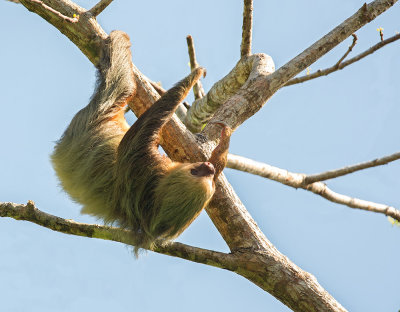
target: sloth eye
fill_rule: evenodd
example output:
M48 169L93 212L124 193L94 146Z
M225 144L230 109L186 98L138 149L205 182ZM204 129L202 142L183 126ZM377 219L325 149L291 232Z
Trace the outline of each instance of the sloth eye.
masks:
M191 174L193 175L197 175L198 174L198 170L194 169L191 169Z

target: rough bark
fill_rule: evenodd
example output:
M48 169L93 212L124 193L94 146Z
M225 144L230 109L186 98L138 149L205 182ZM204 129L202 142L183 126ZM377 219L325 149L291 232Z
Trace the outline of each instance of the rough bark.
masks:
M218 181L216 193L208 208L207 212L235 256L230 264L229 269L245 277L274 296L295 311L346 311L343 307L319 285L315 278L298 267L282 254L271 244L260 230L243 205L223 175ZM234 129L258 111L273 94L291 78L311 64L361 27L393 5L397 1L377 0L362 7L359 11L305 51L269 76L263 75L252 77L222 106L217 111L213 119L224 121ZM67 23L55 14L28 0L20 0L22 4L30 10L38 14L66 35L88 58L93 64L97 65L101 42L107 36L90 13L68 0L44 0L43 2L66 16L80 15L78 23ZM172 159L180 161L199 161L207 158L219 135L218 126L208 125L201 136L195 136L188 131L177 118L173 118L163 132L163 148ZM145 77L135 67L135 74L138 87L136 96L129 106L139 115L156 100L159 96Z

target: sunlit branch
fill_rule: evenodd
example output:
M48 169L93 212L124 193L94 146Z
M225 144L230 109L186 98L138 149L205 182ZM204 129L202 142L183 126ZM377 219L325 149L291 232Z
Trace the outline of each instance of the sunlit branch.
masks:
M58 11L52 8L41 1L39 0L28 0L30 1L41 6L47 10L55 14L62 19L66 21L71 23L75 23L79 21L79 17L78 15L73 17L72 18L64 15Z
M113 241L123 243L129 245L134 246L134 233L120 228L91 224L87 224L61 218L44 212L39 210L31 200L26 205L11 203L4 203L0 202L0 217L9 217L18 220L28 221L61 233L86 237ZM231 256L231 255L223 253L191 246L175 242L170 242L164 243L160 242L150 250L159 253L181 258L192 261L227 269L231 269L229 265L224 265Z
M304 184L309 184L314 182L327 180L345 175L361 170L368 168L384 165L390 162L400 159L400 152L380 158L350 166L348 166L338 169L332 170L317 174L307 175L304 180Z
M241 56L242 58L250 55L251 53L252 32L253 8L253 1L251 0L244 0L243 17L242 33L241 52Z
M93 7L89 10L92 16L97 16L114 0L101 0Z
M196 57L193 39L191 35L189 35L185 38L187 39L188 51L190 62L190 67L192 71L199 66L197 62ZM199 99L203 97L205 93L200 80L193 86L193 91L195 99Z
M339 60L335 65L337 68L342 62L348 55L352 50L356 44L357 43L357 39L358 39L356 35L357 34L352 34L353 38L352 44L348 47L348 50L346 52Z
M336 64L331 67L322 70L318 70L318 71L309 75L299 77L289 80L290 81L284 85L287 86L300 83L317 78L323 76L329 75L329 74L342 69L356 62L373 53L388 44L400 39L400 33L393 36L376 44L365 51L350 59L346 61Z
M279 168L262 163L240 156L229 154L228 157L228 167L253 174L270 179L295 188L301 188L310 191L327 199L333 202L355 208L384 214L400 221L400 211L390 206L385 205L351 197L337 193L331 190L322 182L316 182L309 184L305 183L306 178L306 174L295 173Z

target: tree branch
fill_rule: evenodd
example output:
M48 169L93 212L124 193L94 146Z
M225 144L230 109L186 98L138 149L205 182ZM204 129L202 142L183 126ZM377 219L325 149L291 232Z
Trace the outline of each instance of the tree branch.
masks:
M318 70L318 71L312 74L295 78L290 80L285 86L293 85L317 78L322 76L326 76L334 72L342 69L356 62L373 53L388 44L400 39L400 33L393 36L376 44L365 51L350 59L344 62L339 62L333 66L322 70ZM344 57L348 55L345 54ZM354 39L353 42L354 44Z
M72 41L93 64L97 66L99 59L99 53L102 44L107 35L91 14L87 14L86 10L69 0L59 0L55 1L47 0L42 0L43 3L64 15L68 16L79 15L79 23L67 23L50 11L34 3L30 0L20 0L20 3L29 10L39 15L51 24Z
M73 14L74 17L72 18L65 15L56 10L39 0L28 0L30 1L41 6L46 10L54 14L59 17L63 20L71 23L75 23L78 22L79 18L79 15Z
M256 113L273 95L293 77L309 66L363 26L368 23L395 4L398 0L375 0L368 4L364 4L357 12L297 56L284 65L272 74L266 76L262 75L249 80L231 97L216 111L212 119L225 121L232 129L236 129L241 124ZM210 122L205 128L203 132L210 140L214 141L219 135L219 131L218 126Z
M315 278L299 268L277 250L262 233L241 202L223 175L217 180L217 189L212 201L207 208L207 212L231 250L236 254L242 253L248 259L236 263L236 272L244 276L263 289L269 292L295 311L345 311L343 307L319 285ZM246 81L247 93L243 87L227 101L227 105L221 106L214 116L218 120L226 121L233 129L237 127L260 109L265 102L282 86L291 78L361 27L394 4L397 0L375 0L355 14L310 48L269 76L260 75ZM162 131L164 149L173 160L193 162L208 159L220 131L208 124L201 137L196 137L185 129L175 116ZM98 61L101 45L106 35L93 17L81 17L79 23L69 24L57 22L47 11L38 9L29 0L21 0L22 4L42 16L70 38L95 65ZM137 115L146 110L159 96L144 76L133 66L137 87L136 95L129 104ZM55 1L53 8L65 15L74 8L79 7L68 0ZM54 3L49 0L43 0L44 3Z
M187 39L188 51L190 62L190 67L192 71L196 68L198 67L198 62L197 64L195 50L192 36L190 35L189 35L185 38ZM200 80L196 82L197 83L193 86L193 90L194 96L196 100L201 98L204 97L205 93Z
M240 156L229 154L228 157L228 167L264 177L295 188L301 188L309 191L321 196L330 201L350 207L373 212L380 213L400 221L400 211L390 206L354 198L331 191L323 182L318 182L308 183L307 180L308 176L304 174L290 172L286 170L262 163ZM380 159L345 168L339 169L337 176L343 175L349 173L347 170L354 170L350 172L363 169L393 161L393 155ZM333 173L329 172L320 175L333 175ZM395 154L398 160L400 153ZM375 164L375 162L380 162L379 164Z
M205 124L210 120L217 109L224 103L236 94L241 88L245 88L246 82L257 77L269 75L274 72L275 68L274 63L271 57L265 54L255 54L245 58L241 58L232 70L223 78L214 84L207 94L200 99L196 100L188 111L185 121L185 124L193 133L200 132L204 124Z
M0 217L9 217L18 220L28 221L49 229L66 234L113 241L126 244L131 246L135 246L133 237L134 233L130 231L119 228L92 224L87 224L61 218L44 212L39 210L31 200L26 205L20 204L0 202ZM231 255L224 253L214 251L195 247L175 242L169 242L167 243L159 242L155 247L149 250L155 252L180 258L195 262L213 266L225 269L232 270L231 266L225 264L231 262Z
M338 169L336 169L317 174L307 175L304 180L304 184L309 184L314 182L327 180L345 175L361 170L368 168L384 165L390 162L400 159L400 152L380 158L350 166L348 166Z
M243 14L242 36L241 49L241 58L245 57L250 56L251 52L252 31L253 9L253 0L244 0L243 5L244 3Z
M384 28L380 27L376 30L378 31L380 36L380 40L383 41L384 39L383 33L383 29Z
M281 285L282 280L275 280L265 283L265 275L274 276L282 274L290 279L285 284L285 289L291 293L295 293L300 295L297 299L297 305L294 311L308 311L309 306L306 300L316 292L320 295L318 306L310 306L317 311L345 311L318 283L314 276L302 270L290 262L287 258L279 254L274 256L281 256L277 259L263 251L243 250L230 254L223 253L195 247L176 242L170 242L166 244L159 244L150 250L158 253L172 256L232 271L245 277L267 291L272 292ZM25 205L0 202L0 217L7 217L31 222L61 233L114 241L119 242L133 246L130 231L123 230L118 228L76 222L48 214L37 209L31 200ZM282 266L276 266L276 263L282 263Z
M89 11L90 14L95 17L99 15L113 0L100 0L96 5L92 7Z
M353 33L352 36L353 36L353 40L351 45L349 46L347 51L346 52L339 60L334 66L338 67L342 62L348 55L352 50L356 44L357 42L357 38L356 34Z

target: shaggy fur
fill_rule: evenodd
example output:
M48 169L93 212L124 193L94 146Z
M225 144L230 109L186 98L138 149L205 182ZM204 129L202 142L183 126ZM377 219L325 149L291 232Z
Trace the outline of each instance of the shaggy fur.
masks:
M225 165L230 136L225 136L219 147L219 151L213 153L213 162L218 165L218 173L212 163L177 163L158 153L160 130L171 117L179 103L184 99L191 88L205 72L202 68L198 68L168 91L129 128L124 118L125 105L135 93L135 83L132 68L129 38L125 33L115 31L110 34L104 47L100 63L98 85L90 103L77 113L56 146L52 158L53 165L64 189L73 199L83 205L82 212L96 216L108 223L115 223L134 232L137 248L142 247L149 248L156 239L172 239L179 235L197 216L210 200L215 190L214 181Z

